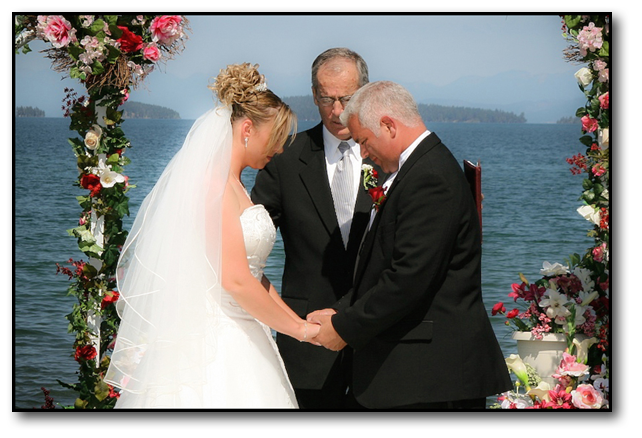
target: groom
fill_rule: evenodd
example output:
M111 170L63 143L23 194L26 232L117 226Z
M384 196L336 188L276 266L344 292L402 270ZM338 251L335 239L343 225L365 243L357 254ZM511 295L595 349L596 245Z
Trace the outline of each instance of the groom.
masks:
M352 371L351 390L360 406L371 409L484 409L486 396L509 390L512 386L503 357L482 301L481 282L481 248L479 223L473 199L462 170L450 152L435 134L426 129L411 95L398 84L383 81L368 84L355 93L340 118L360 145L362 156L369 157L391 175L383 185L385 193L378 201L360 252L355 273L354 288L331 309L314 312L307 319L321 323L321 330L315 340L330 350L341 350L347 345L352 352Z

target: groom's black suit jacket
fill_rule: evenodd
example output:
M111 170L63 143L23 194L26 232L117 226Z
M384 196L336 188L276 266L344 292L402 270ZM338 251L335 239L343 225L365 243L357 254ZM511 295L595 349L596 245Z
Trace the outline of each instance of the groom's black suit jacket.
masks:
M286 143L284 152L278 155L262 170L258 172L252 194L252 202L264 205L270 214L275 225L280 229L285 251L285 263L281 289L282 299L302 318L314 310L329 308L351 288L357 251L368 222L372 201L362 184L363 177L362 173L347 250L342 241L327 175L322 128L320 124L297 135L293 144ZM277 342L294 389L321 389L333 365L338 358L338 353L278 334ZM369 160L365 160L367 164L375 165Z
M481 247L479 221L469 186L458 163L433 132L420 143L400 169L364 241L354 279L354 289L336 304L338 313L332 317L333 326L353 351L353 389L358 403L369 408L387 408L417 404L480 398L508 390L512 387L503 356L482 302L481 279Z

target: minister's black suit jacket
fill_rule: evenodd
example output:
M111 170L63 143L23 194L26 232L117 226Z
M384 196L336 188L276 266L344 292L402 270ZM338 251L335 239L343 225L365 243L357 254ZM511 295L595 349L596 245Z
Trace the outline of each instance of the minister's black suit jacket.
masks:
M312 311L331 307L340 298L351 289L357 252L370 216L372 200L363 186L363 176L362 172L347 250L342 241L327 175L322 129L322 123L310 129L299 133L291 145L286 145L283 153L278 155L262 170L258 172L252 194L252 202L265 205L282 236L285 253L285 263L280 296L302 318ZM301 343L290 337L278 334L277 343L294 389L321 389L333 365L338 358L338 353L307 343ZM363 162L377 167L369 159Z
M389 408L415 404L474 399L506 391L512 387L505 362L482 301L481 280L481 243L478 217L471 192L462 170L450 152L433 132L420 143L400 169L364 240L355 274L354 289L336 304L337 314L332 317L333 326L353 351L353 391L358 402L368 408Z

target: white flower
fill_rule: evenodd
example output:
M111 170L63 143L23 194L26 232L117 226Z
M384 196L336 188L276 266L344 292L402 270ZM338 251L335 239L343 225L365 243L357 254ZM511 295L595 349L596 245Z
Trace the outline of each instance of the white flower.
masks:
M595 209L595 208L588 205L583 205L577 209L578 213L588 220L592 222L596 225L599 225L601 220L599 210Z
M513 404L515 409L523 409L534 406L532 400L529 395L521 394L517 394L513 392L508 392L501 394L505 397L501 404L502 409L510 409Z
M609 146L609 128L598 129L598 144L602 150L607 149Z
M541 274L545 276L563 275L569 272L568 266L565 266L558 263L551 264L547 261L543 262L543 267L540 271Z
M576 354L576 362L586 364L588 357L588 351L590 347L599 341L594 337L592 338L586 339L580 342L574 337L573 342L577 349Z
M578 295L581 301L581 305L586 307L591 302L599 295L597 291L592 291L592 293L590 289L588 290L580 291Z
M125 182L125 177L119 173L109 170L104 170L100 175L100 182L103 187L113 187L117 183L121 183Z
M91 129L87 132L84 139L84 143L87 148L91 150L95 150L98 146L102 135L102 128L98 125L93 125Z
M512 354L507 358L505 358L505 362L509 370L513 372L519 379L524 385L528 385L528 375L526 367L519 355Z
M539 307L546 308L546 314L548 318L555 319L556 323L560 324L564 322L566 317L570 316L570 311L564 306L569 302L566 296L561 294L555 289L547 289L539 303Z
M593 79L591 70L585 67L584 67L579 70L574 75L578 82L578 83L584 87L588 86L592 81Z
M537 396L540 400L545 401L550 401L549 391L551 390L550 384L544 381L541 381L536 388L531 388L526 394L531 395Z
M577 266L572 273L581 281L583 290L588 293L594 289L594 282L591 277L591 270ZM584 303L584 299L582 304L587 306L588 302Z

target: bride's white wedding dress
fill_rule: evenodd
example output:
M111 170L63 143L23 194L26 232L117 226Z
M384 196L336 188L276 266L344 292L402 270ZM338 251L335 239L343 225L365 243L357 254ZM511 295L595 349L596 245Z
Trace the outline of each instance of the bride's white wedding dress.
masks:
M221 300L222 316L207 338L215 344L219 352L215 361L209 365L206 375L212 377L205 386L204 398L206 405L227 408L297 408L295 396L270 328L249 315L227 292L223 291ZM274 244L276 236L276 231L269 215L262 205L253 205L246 209L241 216L241 221L249 266L254 277L261 280L266 262Z
M227 292L221 291L220 306L208 299L206 314L211 321L205 340L208 348L215 351L214 360L207 365L204 375L205 381L198 392L189 387L183 387L167 401L163 400L164 396L148 391L142 393L122 392L116 408L137 408L170 406L190 408L195 406L216 409L250 409L297 408L296 399L282 360L269 327L250 316ZM262 205L253 205L244 210L240 218L242 226L249 267L254 277L260 280L268 257L275 242L276 231L268 213Z

